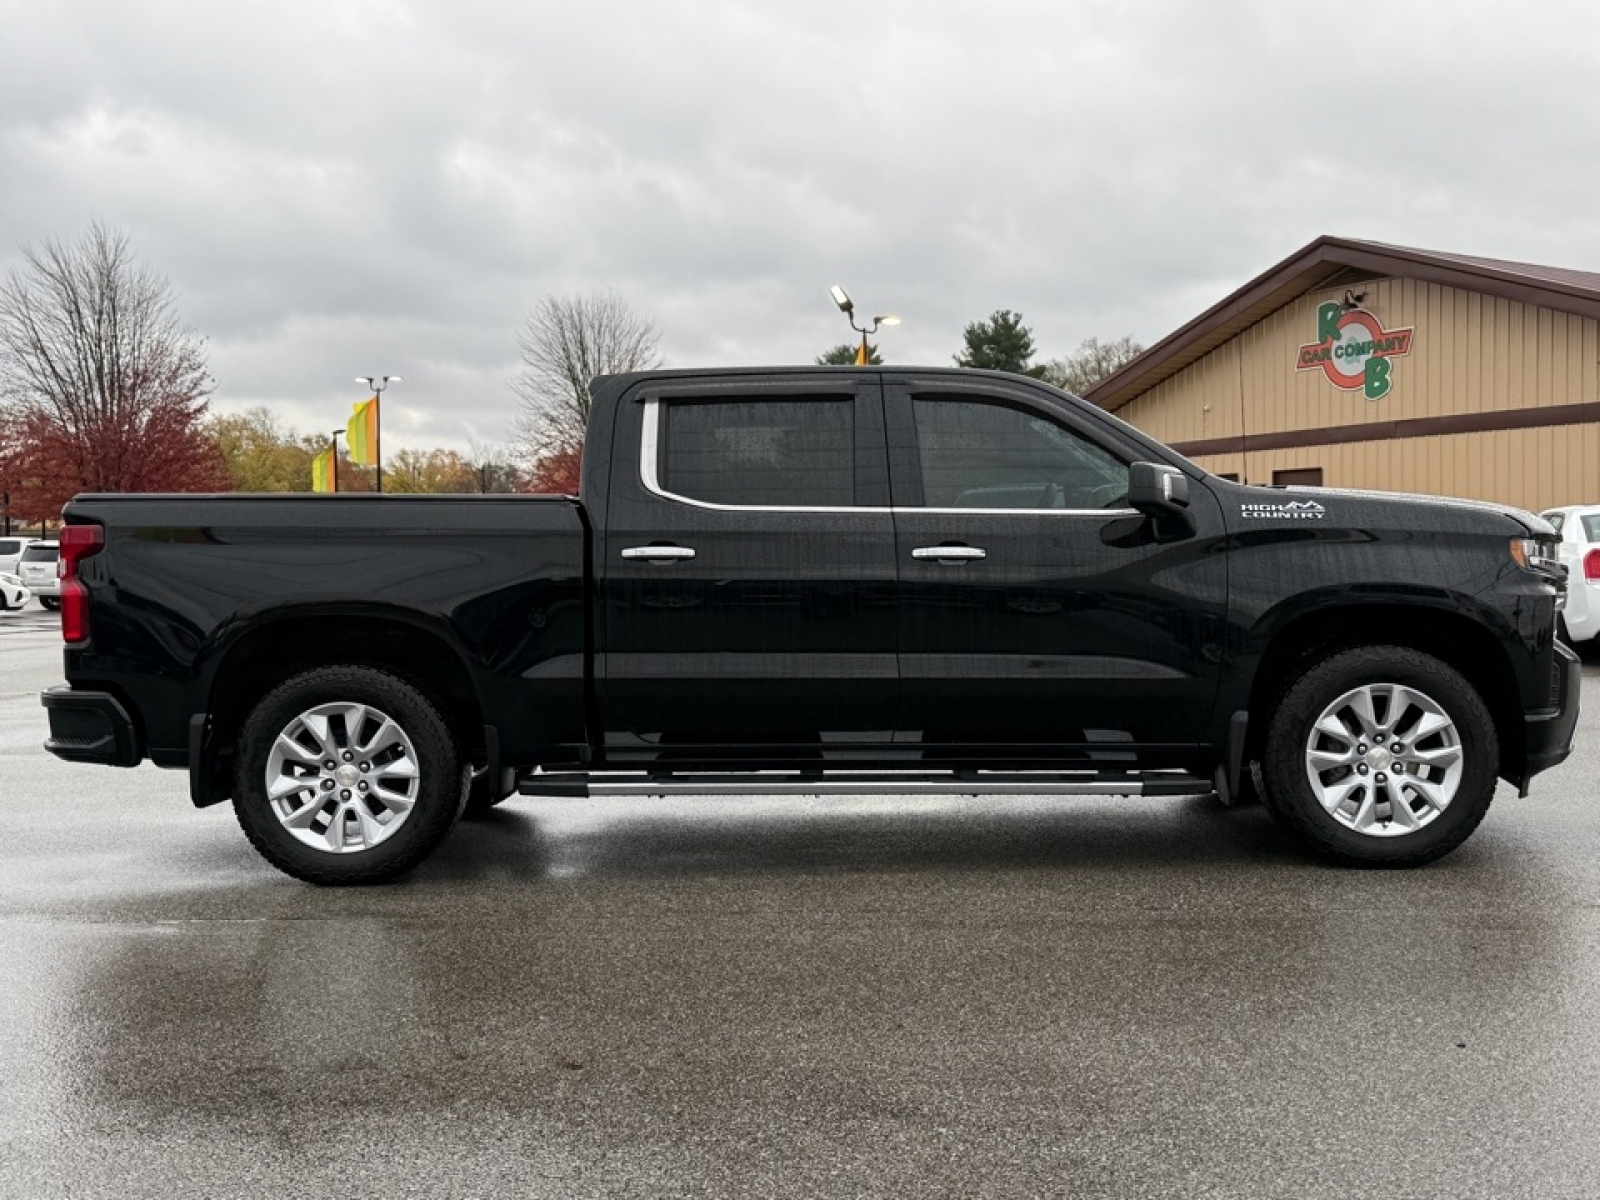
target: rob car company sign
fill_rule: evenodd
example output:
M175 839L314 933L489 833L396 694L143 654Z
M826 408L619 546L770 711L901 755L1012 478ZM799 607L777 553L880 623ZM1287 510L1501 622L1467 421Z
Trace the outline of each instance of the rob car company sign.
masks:
M1320 369L1335 386L1349 391L1362 390L1368 400L1376 401L1387 395L1392 387L1392 359L1410 353L1413 328L1386 329L1370 311L1338 302L1320 304L1317 310L1317 342L1300 346L1296 370L1304 371Z

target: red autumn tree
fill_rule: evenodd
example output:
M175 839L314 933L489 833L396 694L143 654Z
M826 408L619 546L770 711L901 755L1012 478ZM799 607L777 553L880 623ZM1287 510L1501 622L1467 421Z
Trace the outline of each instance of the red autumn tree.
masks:
M582 455L582 446L568 446L544 453L534 460L525 489L529 493L555 493L576 494L579 489Z
M168 282L136 263L126 237L96 224L79 244L48 242L41 248L23 248L22 263L0 287L0 400L17 441L7 465L13 506L52 516L73 493L84 491L224 491L232 486L216 441L204 425L212 385L205 364L203 340L177 323Z

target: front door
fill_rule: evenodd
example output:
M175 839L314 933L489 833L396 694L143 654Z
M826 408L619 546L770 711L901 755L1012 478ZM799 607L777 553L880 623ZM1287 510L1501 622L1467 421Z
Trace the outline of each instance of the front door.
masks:
M901 593L901 739L939 752L960 744L1067 748L1114 760L1120 747L1188 746L1203 741L1215 698L1224 643L1226 575L1220 508L1208 489L1195 487L1190 528L1162 529L1125 506L1129 464L1150 452L1062 394L1018 384L889 379L886 394Z
M887 745L892 738L898 693L894 534L889 504L881 393L876 372L740 380L721 377L655 386L621 407L602 557L602 641L598 664L609 755L671 758L740 757L764 746L803 760L855 746Z

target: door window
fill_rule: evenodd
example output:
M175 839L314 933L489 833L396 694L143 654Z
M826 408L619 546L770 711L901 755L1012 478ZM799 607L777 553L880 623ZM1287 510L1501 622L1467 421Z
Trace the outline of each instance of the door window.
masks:
M851 397L720 401L668 401L661 403L658 469L661 488L670 495L714 504L747 507L847 507L855 505L854 401Z
M913 411L925 506L931 508L980 509L1101 509L1126 505L1128 465L1095 443L1032 411L982 399L914 398Z

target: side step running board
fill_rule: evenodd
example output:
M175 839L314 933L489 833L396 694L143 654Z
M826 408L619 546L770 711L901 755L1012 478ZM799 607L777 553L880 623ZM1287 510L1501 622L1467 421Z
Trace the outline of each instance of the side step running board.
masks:
M870 795L1049 795L1180 796L1213 794L1213 780L1177 771L1118 772L888 771L823 771L808 773L793 771L728 772L534 772L520 775L516 789L520 795L558 797L709 795L749 796Z

